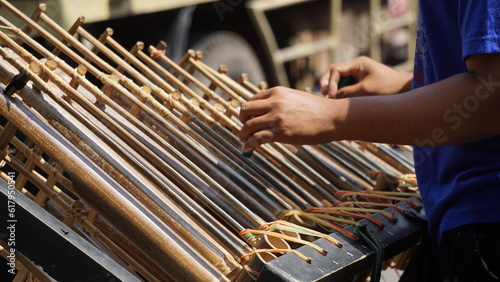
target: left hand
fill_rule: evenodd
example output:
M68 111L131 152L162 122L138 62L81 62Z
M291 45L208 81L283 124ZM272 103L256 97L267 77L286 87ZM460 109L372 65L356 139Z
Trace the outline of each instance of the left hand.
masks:
M338 64L332 64L325 73L320 80L322 94L330 98L347 98L378 95L397 94L411 90L413 74L411 73L401 72L365 56L361 56L350 61L343 62ZM351 76L358 82L354 84L338 90L338 84L342 76Z
M248 102L241 105L241 111L239 117L243 124L239 137L244 144L242 150L245 152L250 151L265 143L272 142L281 142L291 144L315 144L328 142L335 127L333 118L335 110L335 104L337 101L314 95L304 92L283 87L275 87L257 94Z

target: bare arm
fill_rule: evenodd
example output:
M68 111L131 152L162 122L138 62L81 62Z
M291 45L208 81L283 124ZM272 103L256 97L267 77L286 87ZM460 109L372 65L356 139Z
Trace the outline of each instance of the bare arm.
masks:
M408 92L402 95L384 95L343 99L326 99L285 88L275 88L258 94L252 102L243 104L240 118L244 124L240 136L241 141L245 142L243 150L248 152L263 143L274 141L295 144L316 144L330 141L347 139L426 146L450 145L471 142L500 134L500 54L473 55L465 61L470 72L456 75L438 83Z

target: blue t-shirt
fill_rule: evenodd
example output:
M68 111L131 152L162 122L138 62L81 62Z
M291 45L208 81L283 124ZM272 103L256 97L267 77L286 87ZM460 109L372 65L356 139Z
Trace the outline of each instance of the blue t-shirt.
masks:
M415 167L427 217L431 237L440 241L443 232L462 225L474 223L500 222L500 135L480 141L456 146L431 147L431 142L423 143L421 147L414 147ZM413 87L417 88L437 82L459 73L467 72L465 60L469 55L500 52L500 0L421 0L417 32L417 43L415 62ZM461 103L454 106L450 105L450 109L443 113L443 118L452 129L460 131L460 123L472 114L484 103L488 103L485 89L490 86L485 80L482 91L472 94ZM497 92L490 95L500 95L500 88Z

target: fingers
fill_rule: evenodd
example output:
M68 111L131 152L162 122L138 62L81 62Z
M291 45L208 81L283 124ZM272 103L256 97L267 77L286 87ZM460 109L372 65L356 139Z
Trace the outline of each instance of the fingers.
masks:
M272 142L274 139L274 135L276 130L269 121L267 115L262 115L264 116L259 116L246 121L239 134L240 141L244 142L242 147L242 151L245 152L251 151L255 149L262 144Z
M267 89L260 92L251 97L250 101L252 101L266 99L270 97L272 93L276 88L270 88L272 89ZM277 88L279 88L278 86Z
M241 105L240 110L239 118L241 122L245 124L248 121L253 118L257 116L261 116L265 114L271 110L270 108L270 104L265 100L257 100L253 101L247 102Z
M269 115L263 114L265 115L257 116L246 121L239 134L239 139L243 142L247 142L247 141L251 136L260 131L267 130L272 130L273 124L273 123L269 121Z
M336 95L336 98L344 98L357 97L366 96L366 92L364 88L362 83L357 83L352 85L344 87L339 90Z
M262 144L274 141L273 140L278 129L273 127L277 124L273 118L273 111L279 108L276 104L277 99L289 91L289 89L282 87L276 87L260 92L253 96L250 101L242 104L239 116L240 121L244 124L239 134L240 141L244 142L242 149L245 152L251 151Z
M321 91L323 95L329 98L342 98L338 96L339 89L339 82L342 77L347 77L351 76L358 80L359 68L359 64L357 59L352 61L344 62L343 63L331 65L327 71L320 80Z
M330 98L335 98L335 94L337 93L338 88L338 82L340 79L340 75L338 71L333 64L322 77L320 80L321 91L322 95L327 97Z
M243 152L248 152L254 150L261 145L267 143L272 142L274 138L274 134L272 130L268 129L269 130L263 130L258 132L254 134L243 144L242 149Z
M270 104L266 101L271 95L273 90L269 89L263 91L256 94L251 98L249 102L243 103L240 107L240 111L239 118L242 123L244 123L253 117L262 115L270 111Z
M241 106L239 117L240 121L244 124L239 134L240 141L244 142L242 149L243 152L248 152L253 150L265 143L273 141L273 134L270 128L269 122L267 120L267 114L272 110L272 106L267 99L271 96L273 90L265 90L254 95L249 102L243 103Z

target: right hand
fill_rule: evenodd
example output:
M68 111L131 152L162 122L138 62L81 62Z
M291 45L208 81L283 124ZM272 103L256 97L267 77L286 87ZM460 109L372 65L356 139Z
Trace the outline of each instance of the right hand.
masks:
M321 90L322 94L330 98L342 98L373 95L378 95L395 94L411 90L411 86L412 74L398 71L365 56L361 56L351 61L344 62L339 64L332 64L320 80ZM338 89L338 84L342 76L352 76L358 83Z
M242 148L243 152L247 152L253 150L262 144L270 142L279 142L298 145L307 144L317 144L329 142L339 137L335 136L336 122L337 124L336 116L344 114L345 111L342 110L336 105L344 101L336 101L294 89L283 87L275 87L258 93L252 97L249 101L242 104L239 119L244 124L239 134L239 138L244 144Z

